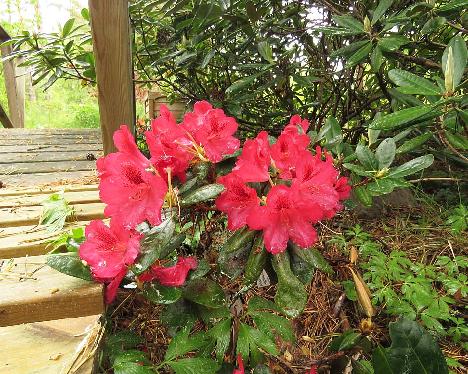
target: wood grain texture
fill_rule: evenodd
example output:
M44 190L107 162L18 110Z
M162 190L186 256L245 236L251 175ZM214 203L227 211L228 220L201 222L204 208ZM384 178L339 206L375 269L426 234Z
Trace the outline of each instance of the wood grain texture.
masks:
M0 173L0 181L8 188L12 188L13 186L22 187L31 187L41 185L49 185L53 183L57 183L61 185L70 184L83 184L95 181L96 174L92 171L76 171L64 172L46 173L24 174L17 174L13 175L3 174Z
M6 145L0 146L0 154L4 153L9 154L17 153L38 152L56 152L58 153L74 151L87 151L91 152L96 151L102 151L102 144L74 144L71 150L69 145L36 145L32 144L14 145Z
M6 208L0 208L0 227L31 225L38 224L40 216L42 212L42 207L38 206L28 206L24 207ZM71 221L99 219L104 217L103 211L104 211L105 204L101 203L91 203L89 204L80 204L72 205L74 209L74 215L68 219Z
M104 311L103 298L103 288L102 284L86 281L63 274L45 265L46 256L32 256L14 259L14 265L9 272L3 270L0 280L0 326L9 326L24 323L37 322L64 318L77 317L100 314Z
M42 202L49 198L50 193L42 193L40 194L27 194L8 196L0 196L0 208L9 208L31 206L40 206ZM100 202L99 196L99 192L96 190L92 190L90 191L68 191L63 193L63 197L68 203L73 205L77 204L81 204L92 203Z
M47 186L32 188L4 188L0 189L0 198L21 195L26 195L49 194L55 192L61 191L65 192L84 191L91 191L99 189L97 184L93 184L81 185L77 184L75 185L65 185Z
M24 98L25 90L24 68L17 65L21 62L19 59L11 59L9 60L3 61L3 72L5 80L5 86L8 100L8 104L10 116L9 117L14 127L19 128L24 128L24 120L25 102ZM4 57L8 56L13 50L11 45L5 45L0 48L1 56Z
M80 161L52 161L21 163L0 163L0 169L3 174L13 175L16 174L29 174L62 172L77 171L94 171L96 168L96 161Z
M14 163L18 162L27 163L33 162L56 161L86 161L89 157L97 159L103 155L102 151L91 150L85 150L83 151L52 152L32 152L4 153L0 153L0 163ZM91 154L93 156L88 156Z
M133 73L131 54L131 45L128 6L128 0L89 0L89 6L96 70L101 129L105 155L115 150L112 138L114 132L123 124L128 125L133 133L135 117L134 100Z
M0 347L0 374L56 374L61 373L72 364L75 354L83 340L88 338L89 331L93 328L100 316L96 315L86 317L70 318L44 322L38 322L0 328L0 341L4 342ZM75 374L91 374L93 366L93 356L81 367Z

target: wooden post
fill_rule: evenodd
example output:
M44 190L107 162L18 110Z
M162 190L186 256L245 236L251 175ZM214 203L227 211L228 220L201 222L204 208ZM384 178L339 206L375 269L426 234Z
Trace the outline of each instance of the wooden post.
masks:
M1 105L0 106L0 123L6 128L13 128L13 125L10 120L7 114Z
M11 122L15 128L24 128L25 99L24 98L25 88L24 69L18 66L18 59L11 59L3 62L3 69L9 109ZM11 54L12 50L12 45L6 45L1 48L1 56L4 58ZM0 25L0 43L11 39L4 29Z
M93 40L93 46L95 58L100 116L103 145L105 155L116 150L112 138L114 132L123 124L127 124L132 132L134 128L135 114L133 76L131 49L130 28L128 6L128 0L89 0L89 7Z

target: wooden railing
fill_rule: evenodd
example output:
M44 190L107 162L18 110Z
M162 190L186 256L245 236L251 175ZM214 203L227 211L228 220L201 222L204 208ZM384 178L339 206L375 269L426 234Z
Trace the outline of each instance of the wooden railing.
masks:
M23 68L17 65L21 62L16 59L11 59L3 61L3 70L8 101L9 111L9 117L0 104L0 124L1 122L5 128L20 128L24 127L24 120L25 104L24 95L25 85ZM1 57L5 58L11 54L13 50L12 46L9 43L1 47ZM1 44L11 39L7 32L0 26L0 44Z

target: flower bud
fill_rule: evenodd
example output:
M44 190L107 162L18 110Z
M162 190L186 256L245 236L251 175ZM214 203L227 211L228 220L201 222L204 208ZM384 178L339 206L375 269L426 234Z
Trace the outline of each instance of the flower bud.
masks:
M370 33L371 31L371 24L370 19L366 16L364 19L363 25L364 23L364 28L365 32Z

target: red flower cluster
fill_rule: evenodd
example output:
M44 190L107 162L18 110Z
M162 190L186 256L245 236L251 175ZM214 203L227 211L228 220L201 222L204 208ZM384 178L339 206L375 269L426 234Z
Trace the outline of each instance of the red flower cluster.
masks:
M224 185L225 190L216 201L217 208L228 214L228 229L236 230L246 225L253 230L263 230L265 246L269 252L275 254L285 251L289 239L303 248L311 247L318 238L313 225L323 219L330 219L342 208L341 201L349 197L350 188L345 177L339 178L339 172L334 168L331 156L317 147L315 155L308 150L310 140L306 133L309 123L295 114L278 138L275 144L270 145L267 132L263 131L253 140L247 140L234 168L230 174L219 178L218 182ZM255 188L246 183L257 182ZM258 197L257 191L267 196Z
M81 258L88 263L96 280L108 284L105 301L110 302L114 299L118 286L126 274L129 266L134 263L139 253L139 243L141 236L135 229L137 225L145 221L154 226L161 224L161 210L173 178L177 177L181 182L185 182L185 174L191 163L197 160L210 161L214 163L221 161L224 155L232 154L239 148L240 142L233 136L238 126L234 119L225 115L221 109L215 109L208 103L203 101L195 104L194 111L185 115L183 123L179 125L166 107L162 105L159 117L152 121L152 129L145 133L151 157L147 158L139 151L134 138L125 125L115 132L113 138L118 151L99 159L97 165L100 182L99 187L101 200L107 204L104 213L111 218L110 228L101 221L92 221L86 229L86 240L80 247L79 253ZM140 281L150 281L157 280L160 284L168 286L182 286L189 271L197 267L197 260L180 257L176 265L171 267L154 266L146 273L140 276Z

